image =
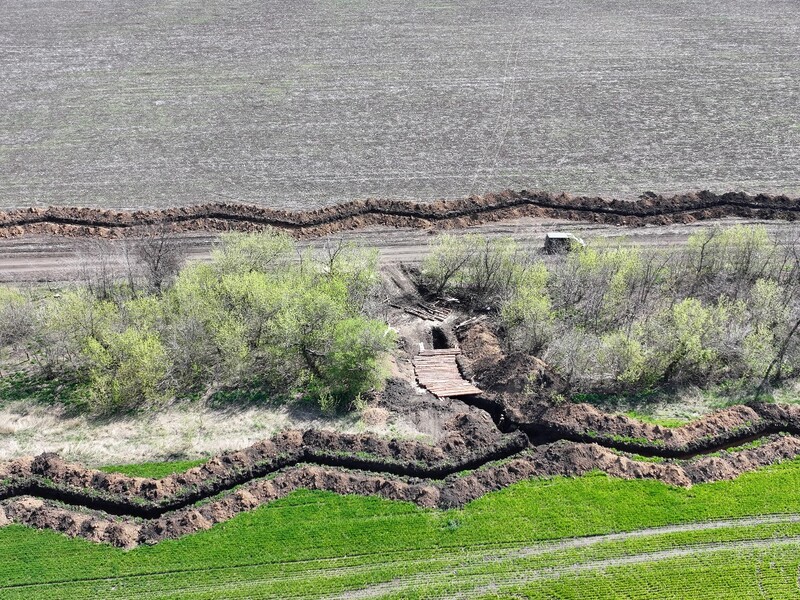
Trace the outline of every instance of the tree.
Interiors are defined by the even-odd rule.
[[[28,298],[15,288],[0,286],[0,348],[23,341],[31,333],[33,326],[33,316],[31,303]]]
[[[474,254],[475,248],[470,237],[448,234],[442,234],[429,246],[429,251],[422,264],[421,273],[422,280],[434,296],[440,296],[456,282],[456,287],[458,278],[463,275],[463,270]]]
[[[328,240],[324,246],[322,252],[316,254],[313,259],[320,267],[324,275],[329,278],[337,278],[343,281],[347,287],[349,301],[360,310],[364,308],[380,282],[378,267],[379,254],[377,249],[367,249],[350,242],[345,242],[342,237],[335,241]]]
[[[544,350],[551,337],[555,317],[547,291],[548,271],[544,264],[540,262],[528,269],[516,286],[510,298],[501,307],[501,318],[507,332],[507,344],[509,349],[537,354]]]
[[[88,379],[90,394],[90,404],[93,408],[105,411],[139,408],[148,404],[159,401],[168,396],[168,391],[162,385],[169,370],[169,357],[163,345],[156,334],[142,329],[131,327],[119,333],[112,332],[101,340],[92,337],[86,338],[83,352],[87,359]]]
[[[132,254],[142,273],[150,292],[160,294],[168,284],[172,282],[185,262],[186,254],[185,248],[175,237],[171,236],[165,225],[149,227],[141,238],[132,243]]]
[[[227,273],[255,271],[262,272],[279,271],[296,259],[296,250],[294,241],[286,233],[269,230],[255,234],[248,234],[237,232],[223,234],[212,252],[212,263],[217,271],[221,273]]]
[[[101,300],[109,300],[114,297],[116,283],[123,279],[126,273],[126,261],[121,243],[103,239],[89,239],[82,242],[78,252],[78,263],[81,269],[81,278],[87,290],[95,297]]]

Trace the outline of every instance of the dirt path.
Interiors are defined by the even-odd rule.
[[[429,568],[425,575],[421,574],[335,595],[330,598],[369,598],[416,589],[430,581],[432,577],[439,577],[472,564],[493,563],[532,557],[548,553],[579,548],[588,548],[601,544],[692,531],[710,531],[737,528],[800,523],[800,514],[784,514],[711,521],[647,528],[625,532],[560,540],[525,546],[505,544],[500,546],[490,544],[458,547],[458,553],[450,553],[448,548],[440,548],[442,556],[429,556],[423,549],[403,550],[382,556],[383,561],[364,563],[361,557],[306,559],[293,564],[303,563],[301,572],[278,572],[271,568],[269,576],[248,576],[247,585],[254,586],[267,584],[300,582],[316,577],[342,577],[363,574],[378,570],[385,564],[407,568]],[[545,568],[534,571],[526,571],[525,576],[531,575],[532,580],[631,564],[668,559],[701,552],[758,547],[778,543],[794,543],[798,538],[786,537],[767,540],[749,540],[676,548],[666,551],[645,553],[569,565],[557,569]],[[145,578],[152,580],[174,578],[179,571],[171,571],[166,573],[156,572],[130,574],[100,579],[75,579],[68,583],[76,585],[91,581],[119,582]],[[271,567],[276,564],[270,560],[210,569],[221,574],[229,570],[251,573],[260,568]],[[209,591],[219,594],[229,587],[234,588],[242,582],[236,584],[181,588],[182,593]],[[44,582],[20,586],[0,586],[0,590],[25,588],[34,589],[55,582]],[[293,598],[305,596],[293,594]]]
[[[484,594],[496,593],[504,587],[523,585],[537,581],[617,567],[661,561],[722,551],[741,551],[764,548],[779,544],[800,544],[800,536],[715,542],[676,547],[665,550],[645,552],[609,558],[534,569],[517,570],[512,577],[504,577],[502,573],[494,570],[490,573],[469,573],[470,567],[482,563],[496,564],[511,560],[531,557],[557,551],[589,547],[601,544],[689,531],[703,531],[763,525],[800,522],[800,515],[778,515],[769,517],[695,523],[686,525],[643,529],[624,533],[604,535],[567,540],[512,550],[497,552],[468,551],[464,554],[458,553],[458,564],[449,564],[434,572],[430,571],[339,594],[326,596],[329,600],[361,600],[418,591],[435,582],[439,585],[451,583],[462,588],[459,593],[447,597],[460,598],[478,597]]]
[[[735,224],[760,224],[765,226],[771,235],[778,237],[796,235],[797,226],[791,223],[753,219],[727,218],[692,223],[642,227],[629,227],[535,217],[521,217],[506,221],[487,223],[468,227],[458,231],[479,234],[492,238],[511,235],[527,251],[537,251],[542,248],[546,232],[568,230],[587,240],[611,238],[625,245],[640,245],[666,247],[682,245],[693,232],[716,226],[731,226]],[[85,243],[80,239],[47,235],[29,235],[18,238],[0,238],[0,282],[64,282],[79,279],[85,259]],[[427,253],[435,231],[377,226],[359,230],[338,232],[332,236],[380,249],[382,264],[389,266],[404,263],[419,263]],[[175,235],[185,246],[189,260],[208,260],[213,243],[219,234],[204,232],[188,232]],[[322,247],[331,236],[299,242],[301,247]]]

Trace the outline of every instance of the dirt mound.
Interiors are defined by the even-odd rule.
[[[457,333],[457,337],[462,354],[461,358],[466,359],[461,367],[469,377],[473,378],[482,383],[481,375],[494,369],[501,360],[505,357],[499,337],[485,324],[481,322]]]
[[[800,216],[800,200],[761,194],[753,196],[742,193],[716,194],[706,191],[668,197],[646,195],[636,202],[590,197],[576,197],[524,190],[520,192],[509,191],[478,197],[422,203],[406,201],[369,199],[309,211],[287,211],[234,203],[219,203],[160,210],[130,212],[71,207],[32,208],[0,212],[0,237],[18,236],[27,233],[84,236],[113,237],[138,234],[137,228],[154,224],[165,225],[172,231],[256,231],[271,227],[283,229],[298,237],[322,236],[339,231],[378,225],[386,226],[428,228],[434,225],[443,228],[455,228],[523,216],[545,217],[634,226],[680,223],[734,216],[749,218],[795,220]]]
[[[493,399],[504,395],[506,403],[516,403],[520,395],[538,397],[540,392],[557,393],[565,387],[562,379],[537,357],[521,354],[506,354],[503,350],[499,336],[484,323],[480,322],[458,332],[458,339],[462,353],[460,365],[465,374],[474,379],[479,387],[484,390],[487,397]]]
[[[127,548],[142,544],[151,544],[205,530],[240,513],[285,496],[297,489],[324,490],[342,494],[376,495],[393,500],[410,501],[427,508],[446,508],[459,507],[485,494],[531,477],[578,476],[599,469],[613,476],[629,479],[644,478],[656,479],[671,485],[687,487],[695,483],[729,479],[747,471],[800,455],[800,439],[781,436],[760,447],[697,460],[659,463],[637,461],[596,444],[560,442],[532,448],[500,463],[493,463],[464,475],[451,475],[441,482],[311,465],[295,466],[278,473],[273,478],[255,480],[221,497],[199,505],[186,507],[153,519],[136,521],[129,517],[114,517],[95,511],[79,511],[37,498],[21,497],[5,501],[0,508],[0,524],[11,522],[59,531],[67,535]]]
[[[288,431],[239,451],[222,454],[197,467],[159,479],[141,478],[103,472],[68,463],[55,454],[45,454],[0,465],[0,499],[29,495],[59,500],[115,514],[154,518],[170,510],[175,510],[247,482],[303,462],[419,477],[438,478],[519,452],[528,444],[523,433],[500,434],[485,416],[466,412],[457,414],[444,425],[444,436],[438,445],[433,446],[414,441],[389,440],[366,434],[355,435],[313,430],[304,432]]]
[[[517,402],[520,396],[527,398],[548,395],[557,394],[565,388],[563,380],[549,368],[547,364],[538,358],[523,354],[513,354],[504,357],[492,368],[483,373],[479,384],[485,389],[497,397],[505,397],[507,402]]]
[[[500,433],[484,411],[471,407],[456,399],[450,398],[437,398],[428,392],[414,387],[407,381],[397,378],[391,378],[380,395],[378,406],[387,410],[393,415],[400,415],[405,420],[412,422],[417,430],[426,433],[437,444],[441,443],[444,437],[451,434],[454,420],[465,413],[474,417],[473,423],[483,423],[482,437],[500,436]]]
[[[733,444],[740,444],[750,439],[779,432],[800,433],[800,409],[790,406],[760,404],[748,406],[744,405],[727,408],[681,426],[672,428],[638,421],[624,415],[605,413],[588,404],[563,403],[556,405],[534,399],[518,402],[504,399],[503,408],[509,421],[528,434],[534,442],[539,442],[566,439],[576,441],[591,441],[631,452],[668,457],[686,457],[693,454],[717,450]]]

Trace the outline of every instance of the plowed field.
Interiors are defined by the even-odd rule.
[[[799,8],[795,0],[703,0],[541,1],[296,1],[118,0],[109,4],[82,0],[1,0],[0,16],[0,208],[52,205],[77,205],[136,209],[232,200],[283,208],[307,208],[370,197],[428,200],[463,197],[509,187],[633,197],[648,189],[664,194],[700,188],[800,195]]]

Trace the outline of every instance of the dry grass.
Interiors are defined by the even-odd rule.
[[[365,419],[359,413],[335,416],[285,407],[250,407],[242,409],[216,410],[200,404],[192,404],[169,407],[150,415],[134,415],[109,419],[97,419],[86,415],[70,416],[61,408],[20,401],[0,409],[0,461],[47,452],[57,452],[70,461],[79,461],[88,465],[98,465],[202,458],[225,451],[242,448],[282,430],[314,428],[350,432],[371,432],[382,435],[418,438],[424,436],[412,422],[399,416],[386,415],[382,420],[369,417],[382,409],[365,409]]]

